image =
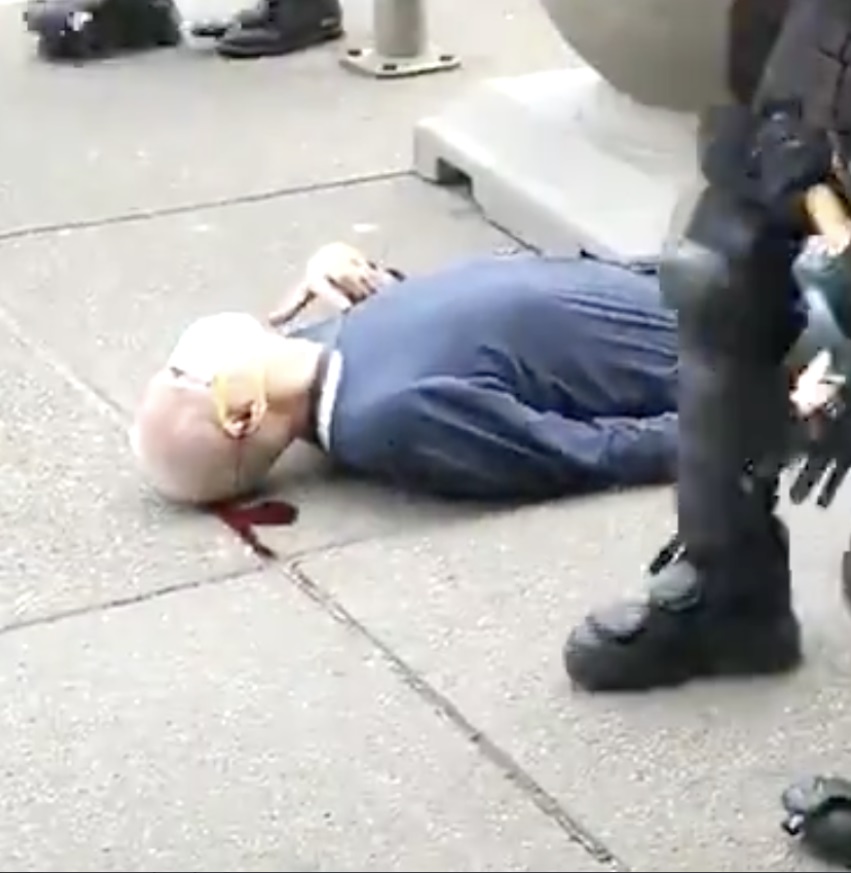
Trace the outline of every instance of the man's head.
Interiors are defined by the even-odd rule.
[[[209,504],[245,495],[257,489],[285,448],[305,431],[304,411],[312,373],[298,342],[283,338],[250,316],[238,313],[226,313],[199,319],[182,334],[165,367],[150,380],[139,405],[131,432],[131,444],[144,477],[157,492],[173,501],[197,505]],[[225,427],[229,423],[246,423],[242,429]],[[221,396],[233,387],[239,396]]]

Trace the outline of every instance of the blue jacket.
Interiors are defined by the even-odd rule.
[[[663,307],[654,270],[617,266],[586,257],[560,258],[520,255],[481,258],[405,279],[352,309],[338,324],[322,324],[298,331],[300,335],[333,340],[344,361],[330,429],[330,456],[352,472],[447,496],[486,499],[539,499],[605,487],[671,481],[676,453],[676,324],[674,315]]]

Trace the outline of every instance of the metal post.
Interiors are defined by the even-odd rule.
[[[373,0],[373,18],[374,44],[369,47],[349,47],[341,60],[343,67],[378,78],[399,78],[455,69],[462,63],[457,55],[442,52],[430,45],[429,40],[424,0]]]

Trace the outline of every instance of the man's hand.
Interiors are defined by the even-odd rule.
[[[335,305],[345,308],[366,298],[375,292],[386,280],[386,274],[378,268],[361,252],[347,244],[338,242],[329,244],[319,249],[309,260],[306,267],[304,283],[310,293]]]
[[[767,106],[762,112],[756,113],[744,107],[732,106],[717,110],[707,119],[703,133],[700,158],[702,170],[708,182],[768,211],[776,220],[786,223],[799,223],[803,215],[800,198],[810,188],[829,179],[833,168],[833,153],[827,132],[812,128],[802,117],[800,107],[792,102]]]
[[[325,245],[309,259],[302,282],[268,318],[273,325],[282,324],[292,318],[312,300],[319,299],[341,311],[346,311],[353,305],[367,298],[393,277],[375,265],[362,253],[348,244],[338,242]]]
[[[803,434],[804,449],[800,452],[801,461],[790,490],[790,499],[798,505],[817,491],[816,503],[824,509],[831,504],[851,469],[851,387],[846,376],[836,368],[831,352],[825,351],[817,356],[800,376],[791,397]]]

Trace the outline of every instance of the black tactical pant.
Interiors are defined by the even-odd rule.
[[[805,322],[791,267],[807,228],[796,229],[725,192],[710,187],[698,198],[683,237],[667,258],[661,275],[663,291],[678,313],[680,334],[680,448],[677,501],[679,536],[696,566],[744,549],[770,532],[779,464],[772,469],[772,459],[781,460],[789,422],[788,377],[782,362]],[[739,0],[732,9],[730,68],[731,85],[739,99],[761,106],[770,101],[799,100],[808,122],[835,133],[837,148],[842,148],[851,123],[851,0]],[[729,580],[740,591],[748,580]]]

